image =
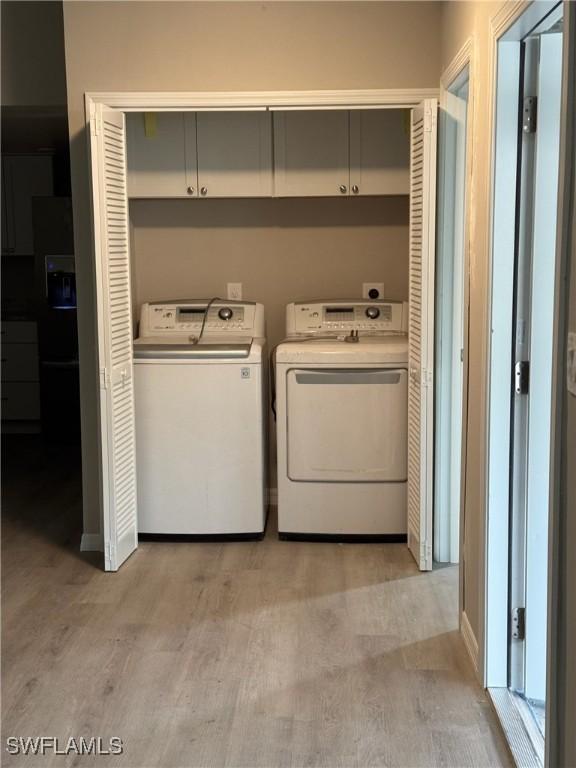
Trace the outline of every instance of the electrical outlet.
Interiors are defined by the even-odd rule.
[[[364,299],[380,300],[384,298],[384,283],[380,282],[381,283],[362,283],[362,295]]]
[[[227,283],[227,298],[231,300],[242,300],[242,283]]]

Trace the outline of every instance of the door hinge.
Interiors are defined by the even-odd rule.
[[[525,607],[517,607],[512,610],[511,619],[511,637],[516,640],[525,640]]]
[[[525,134],[531,134],[536,132],[537,122],[537,97],[526,97],[523,102],[523,108],[522,129]]]
[[[421,372],[421,383],[423,387],[431,387],[433,383],[433,374],[432,370],[427,369],[423,368]]]
[[[115,565],[116,557],[116,546],[111,542],[106,542],[105,547],[105,558],[106,562],[110,569]]]
[[[432,545],[427,542],[420,542],[420,562],[424,563],[425,567],[428,567],[432,562]]]
[[[428,133],[432,131],[435,125],[436,119],[436,114],[432,110],[428,109],[424,111],[424,132]]]
[[[100,109],[98,109],[97,105],[92,105],[91,112],[91,122],[92,134],[96,136],[100,135],[102,131],[102,114]]]
[[[110,378],[108,370],[106,367],[100,369],[100,388],[106,390],[110,387]]]
[[[528,394],[529,390],[529,378],[530,366],[529,361],[519,361],[515,364],[514,375],[514,384],[515,394],[522,395]]]

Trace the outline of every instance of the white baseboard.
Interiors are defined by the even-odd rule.
[[[81,538],[80,551],[94,551],[103,552],[103,542],[101,534],[89,533],[83,533]]]
[[[478,642],[471,627],[469,620],[465,612],[462,612],[460,628],[464,643],[471,659],[477,676],[479,675],[479,651]]]

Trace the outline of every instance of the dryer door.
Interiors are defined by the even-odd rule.
[[[290,369],[287,376],[287,407],[288,475],[291,480],[301,481],[346,482],[404,482],[407,477],[407,370],[402,368],[394,369]]]

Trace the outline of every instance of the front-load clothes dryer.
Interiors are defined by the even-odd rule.
[[[287,307],[287,339],[275,349],[278,477],[278,529],[282,538],[325,538],[405,541],[407,529],[407,463],[408,381],[407,304],[381,301],[298,302]]]
[[[142,306],[139,338],[134,341],[138,526],[139,533],[168,535],[254,537],[263,535],[266,517],[265,411],[267,397],[264,313],[262,304],[215,300],[149,303]]]

